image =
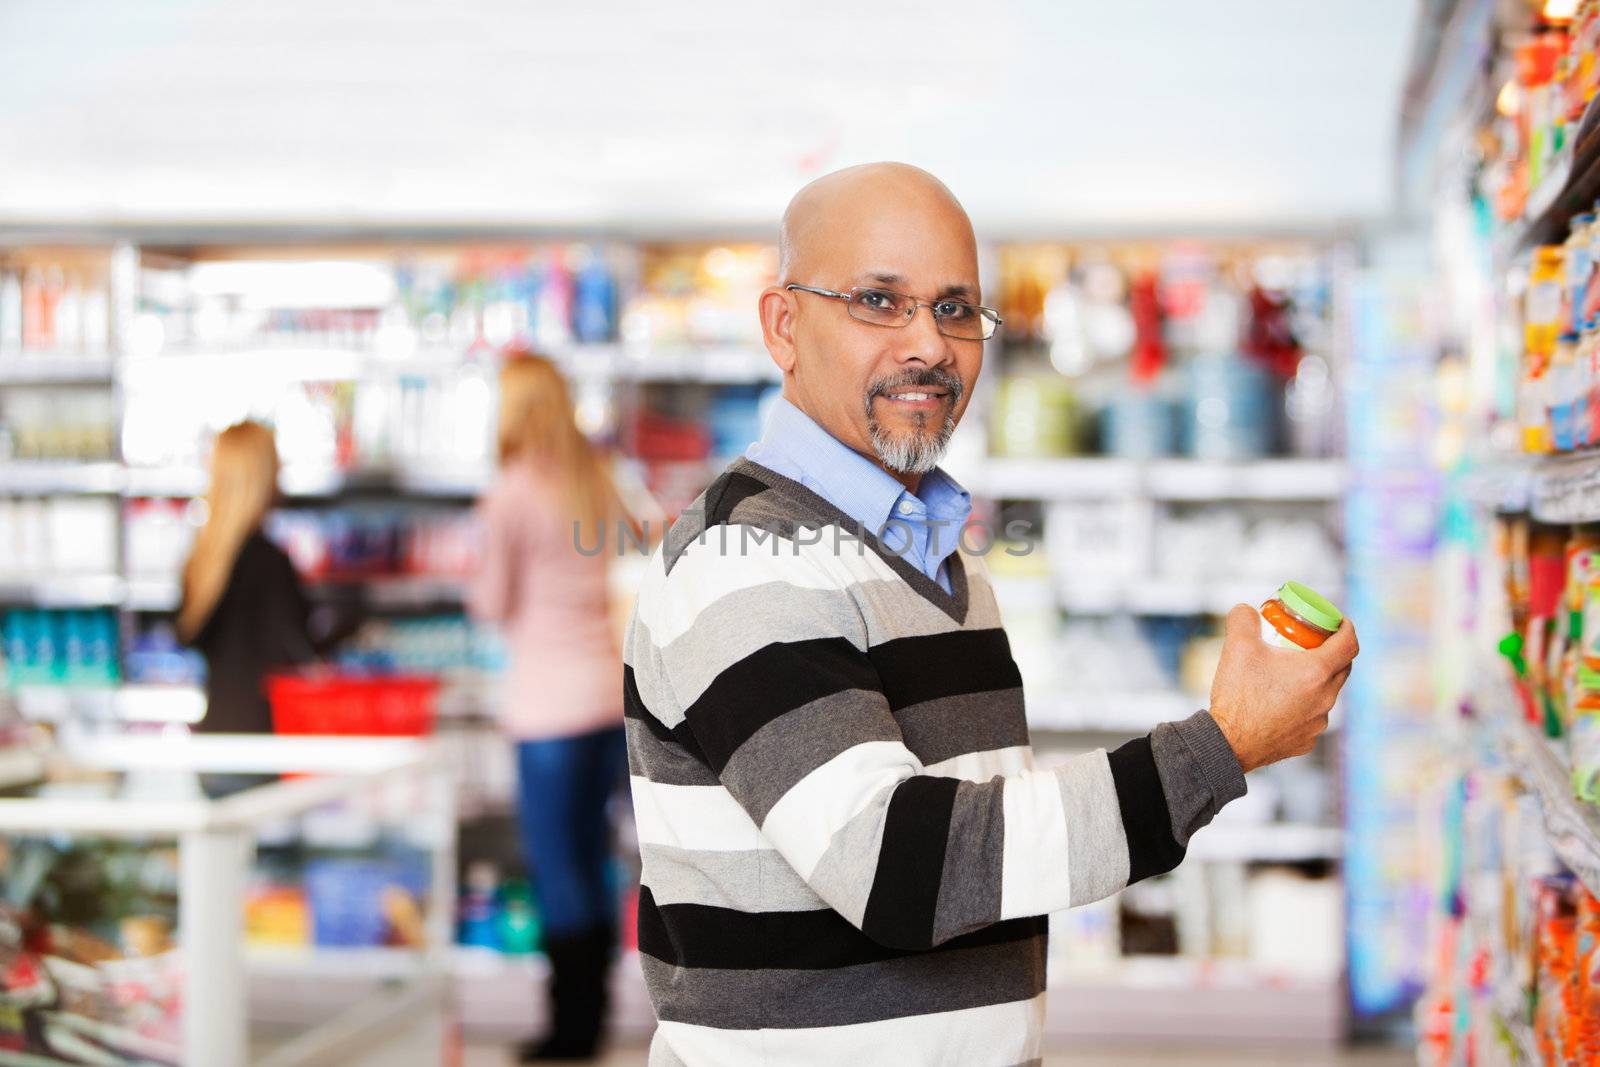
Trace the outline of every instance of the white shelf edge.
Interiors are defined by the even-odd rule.
[[[1055,501],[1147,499],[1176,502],[1209,500],[1330,502],[1341,497],[1348,479],[1344,460],[1283,457],[1239,462],[1224,462],[1175,458],[1143,461],[1104,457],[1029,458],[991,457],[975,468],[969,489],[978,494],[995,498]]]

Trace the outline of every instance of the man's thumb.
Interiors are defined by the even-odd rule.
[[[1247,639],[1260,640],[1260,616],[1256,609],[1247,604],[1241,603],[1234,606],[1227,614],[1224,627],[1225,639],[1230,642]]]

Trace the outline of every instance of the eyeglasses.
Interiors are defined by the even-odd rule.
[[[855,287],[843,292],[792,283],[785,286],[786,290],[798,290],[845,302],[849,315],[856,320],[878,326],[897,328],[909,326],[918,308],[928,307],[940,333],[953,338],[968,340],[987,340],[993,336],[1003,320],[993,308],[950,300],[922,303],[907,295],[884,289],[867,287]]]

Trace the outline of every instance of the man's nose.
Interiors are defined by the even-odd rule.
[[[938,365],[951,362],[954,356],[950,343],[950,339],[940,332],[932,308],[922,304],[917,309],[910,322],[897,332],[904,335],[904,343],[899,347],[898,356],[900,362],[908,362],[914,359],[929,365]]]

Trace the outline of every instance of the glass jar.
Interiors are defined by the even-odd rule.
[[[1343,620],[1342,612],[1327,599],[1301,583],[1289,580],[1280,587],[1275,596],[1263,602],[1259,609],[1262,617],[1262,637],[1268,644],[1284,648],[1315,649],[1338,630]]]

